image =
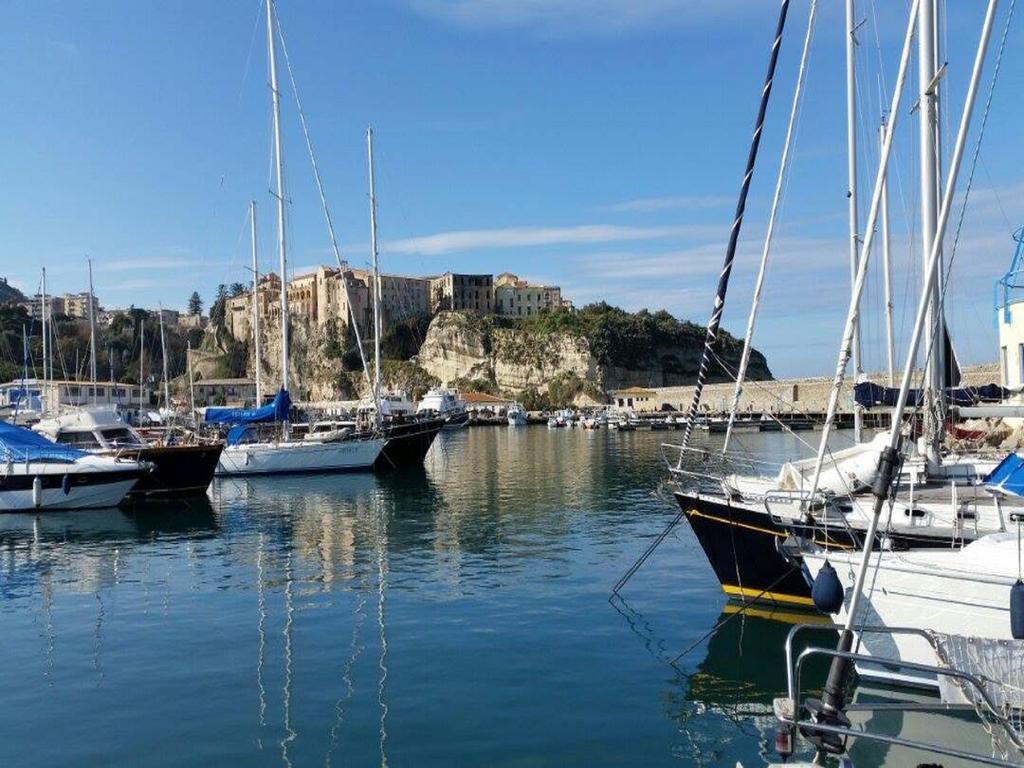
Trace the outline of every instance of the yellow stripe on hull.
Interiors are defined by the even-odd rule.
[[[784,593],[758,590],[753,588],[746,588],[728,584],[722,584],[722,589],[726,594],[736,597],[761,600],[807,607],[815,607],[812,598]]]

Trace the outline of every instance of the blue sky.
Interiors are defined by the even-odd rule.
[[[778,3],[765,0],[377,0],[369,3],[279,0],[278,9],[344,254],[357,267],[368,261],[364,128],[372,122],[377,136],[379,219],[384,267],[393,272],[514,271],[530,279],[557,282],[579,305],[602,298],[630,309],[663,307],[683,318],[706,322],[752,128]],[[257,199],[263,268],[274,266],[265,39],[258,0],[221,2],[124,0],[85,3],[8,1],[0,39],[5,101],[0,168],[0,275],[35,293],[43,264],[56,291],[85,289],[85,255],[94,258],[96,292],[106,306],[182,306],[193,289],[210,298],[217,283],[247,280],[247,200]],[[799,134],[756,340],[777,375],[830,374],[847,301],[845,113],[841,4],[828,2],[819,14]],[[1023,86],[1021,19],[1014,19],[954,269],[949,300],[953,338],[967,363],[995,360],[990,288],[1012,255],[1010,232],[1024,220],[1024,185],[1015,93]],[[796,0],[792,8],[724,325],[737,334],[744,328],[806,23],[807,3]],[[880,77],[892,84],[905,22],[905,2],[861,2],[860,88],[862,109],[861,207],[865,215],[875,166]],[[909,326],[918,270],[916,128],[909,95],[901,110],[892,198],[897,328]],[[285,88],[284,113],[291,264],[295,270],[333,261],[290,90]],[[978,3],[952,3],[944,36],[950,69],[944,92],[950,138],[957,120],[984,8]],[[866,368],[884,365],[881,282],[874,271],[865,298],[864,336]]]

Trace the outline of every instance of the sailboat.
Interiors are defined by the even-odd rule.
[[[865,542],[898,550],[948,547],[951,542],[967,543],[984,535],[1006,530],[997,499],[977,491],[977,482],[992,466],[974,457],[943,457],[941,450],[941,419],[925,419],[926,445],[922,455],[914,455],[904,443],[897,484],[902,492],[882,534],[868,536],[873,516],[871,488],[878,476],[880,455],[897,436],[887,432],[842,451],[831,451],[828,442],[847,365],[853,357],[855,373],[859,371],[858,332],[860,298],[884,197],[887,171],[917,17],[914,11],[909,21],[887,123],[883,130],[882,149],[864,234],[859,236],[855,212],[851,211],[851,241],[859,244],[849,308],[826,419],[816,458],[784,464],[781,469],[723,455],[719,466],[689,460],[685,440],[671,474],[676,483],[675,498],[690,523],[726,594],[743,598],[812,606],[810,589],[793,554],[797,537],[824,546],[858,548]],[[925,108],[920,109],[922,152],[921,195],[926,254],[939,241],[936,213],[935,95],[928,91],[935,76],[934,33],[919,29],[919,80]],[[944,332],[928,334],[930,411],[940,406],[943,394],[941,355],[935,354]],[[929,326],[941,328],[941,304],[933,290],[929,296]],[[749,346],[763,274],[763,259],[747,334]],[[848,30],[847,73],[853,70],[853,28]],[[790,124],[798,112],[802,75],[798,80]],[[789,141],[787,137],[776,195],[782,187]],[[774,204],[765,246],[767,254],[776,208]],[[851,159],[850,188],[856,187],[855,163]],[[848,92],[850,119],[857,109]],[[851,130],[849,146],[851,157],[856,153]],[[905,376],[911,376],[914,362],[911,358]],[[715,312],[725,300],[720,290]],[[735,400],[742,384],[742,364]],[[847,23],[851,25],[852,11],[848,7]]]
[[[374,377],[372,383],[373,416],[375,433],[387,441],[373,467],[378,470],[387,470],[421,466],[439,432],[446,424],[445,419],[431,413],[413,413],[412,408],[403,397],[384,392],[382,387],[381,344],[383,333],[383,320],[381,306],[381,284],[377,230],[373,137],[372,128],[367,128],[366,136],[367,142],[372,270],[372,284],[371,288],[374,330]],[[353,315],[351,322],[357,322]]]
[[[371,469],[384,447],[384,439],[377,436],[341,436],[337,439],[293,439],[289,433],[289,413],[291,402],[287,387],[289,379],[289,323],[285,226],[285,198],[280,116],[280,94],[277,74],[273,0],[266,0],[266,25],[274,140],[275,177],[277,208],[277,240],[281,282],[281,388],[270,405],[248,409],[208,408],[204,416],[207,423],[233,426],[227,433],[227,441],[217,467],[217,475],[250,475],[358,471]],[[273,435],[269,438],[258,429],[259,424],[273,423]]]
[[[813,742],[820,756],[844,754],[848,738],[856,736],[845,713],[848,685],[854,668],[897,684],[929,682],[940,688],[944,704],[969,704],[990,728],[998,762],[981,756],[989,764],[1018,764],[1024,755],[1024,683],[1024,582],[1022,578],[1021,495],[1024,458],[1012,453],[991,473],[986,487],[1018,530],[990,534],[962,547],[953,542],[947,549],[902,553],[871,546],[890,506],[901,459],[902,429],[894,429],[880,453],[869,526],[864,536],[865,545],[854,551],[823,551],[805,542],[801,561],[814,575],[814,600],[823,611],[838,613],[843,626],[821,695],[801,701],[790,677],[789,698],[775,701],[782,730],[780,742],[792,753],[792,741],[798,732]],[[926,234],[929,247],[906,360],[892,418],[893,425],[901,425],[908,403],[915,361],[920,347],[938,342],[942,304],[935,304],[935,289],[940,283],[943,237],[946,231],[998,2],[989,0],[987,6],[934,229]],[[922,82],[934,83],[935,0],[913,0],[910,23],[918,22]],[[934,139],[935,88],[931,84],[923,90],[922,120],[928,120],[924,139]],[[858,284],[867,264],[858,267]],[[935,178],[925,171],[922,180]],[[926,198],[935,190],[923,189]]]

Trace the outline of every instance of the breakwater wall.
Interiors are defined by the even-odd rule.
[[[745,383],[740,412],[756,414],[823,416],[826,412],[832,383],[831,377],[813,377]],[[625,390],[611,393],[614,407],[629,408],[639,413],[667,410],[666,405],[683,412],[689,408],[694,392],[693,385]],[[705,385],[702,397],[702,413],[710,416],[727,415],[731,407],[735,386],[733,382]],[[966,367],[962,373],[962,386],[978,386],[1001,381],[998,364]],[[852,383],[846,383],[840,397],[839,414],[852,416],[854,403]],[[865,377],[870,381],[882,385],[888,385],[888,377],[884,374],[872,374]],[[915,383],[920,381],[920,376],[915,376]],[[889,409],[874,409],[880,412]]]

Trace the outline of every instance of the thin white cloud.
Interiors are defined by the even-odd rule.
[[[643,198],[625,201],[605,206],[601,209],[610,212],[653,212],[671,210],[704,210],[722,207],[734,202],[734,198],[718,195],[706,195],[702,196],[675,196]]]
[[[705,226],[676,226],[642,227],[606,225],[580,225],[565,227],[520,227],[452,231],[386,242],[384,250],[394,253],[409,253],[427,255],[436,255],[475,249],[562,245],[577,245],[650,240],[703,235],[709,231]]]
[[[203,263],[197,260],[174,257],[150,257],[144,258],[123,259],[111,261],[94,261],[94,270],[114,271],[179,269],[198,266]]]
[[[164,282],[152,279],[141,278],[143,279],[127,280],[113,285],[105,286],[104,291],[109,292],[118,292],[160,287],[164,286]],[[97,288],[97,296],[100,292]]]
[[[415,11],[463,27],[474,29],[531,29],[546,33],[573,34],[629,32],[657,26],[672,25],[682,26],[708,22],[732,15],[744,4],[737,0],[406,0]]]

